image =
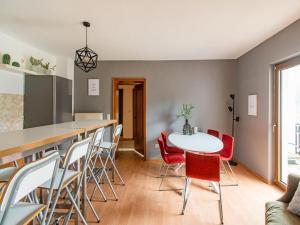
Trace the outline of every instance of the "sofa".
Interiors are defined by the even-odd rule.
[[[266,204],[265,219],[265,224],[268,225],[300,225],[300,217],[294,214],[287,210],[289,203],[293,197],[295,192],[297,189],[300,179],[300,175],[292,174],[288,175],[288,180],[287,189],[284,195],[276,201],[267,202]]]

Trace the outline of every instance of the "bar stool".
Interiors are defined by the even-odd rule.
[[[99,157],[102,157],[103,152],[106,156],[106,158],[103,164],[103,168],[100,173],[98,177],[98,180],[101,181],[103,175],[105,175],[106,171],[108,168],[108,163],[109,161],[111,166],[110,168],[112,171],[112,175],[114,180],[114,172],[116,172],[118,176],[121,181],[122,185],[125,185],[125,183],[118,170],[115,164],[115,155],[118,145],[120,137],[122,130],[122,124],[120,124],[116,126],[116,127],[113,134],[112,142],[106,142],[102,141],[100,144],[99,148],[100,148],[103,150],[97,153],[98,155],[99,153]],[[95,191],[95,187],[91,196],[91,200],[93,198]]]
[[[100,146],[103,140],[104,132],[104,128],[99,128],[94,134],[92,144],[92,151],[89,164],[88,165],[90,175],[88,178],[88,183],[92,178],[95,182],[95,184],[94,191],[97,187],[100,192],[104,198],[105,201],[107,201],[106,196],[104,195],[102,190],[100,186],[101,180],[100,180],[98,175],[100,175],[103,170],[104,177],[108,183],[109,186],[114,196],[115,200],[119,200],[118,199],[117,195],[109,178],[101,156],[102,152],[103,154],[103,150]],[[92,197],[89,199],[92,200]]]
[[[53,152],[46,157],[26,165],[22,167],[15,171],[5,188],[0,200],[0,224],[7,224],[12,225],[27,224],[33,220],[38,216],[41,224],[45,224],[47,213],[51,199],[53,191],[53,187],[57,169],[59,164],[59,155],[57,152]],[[45,182],[49,182],[49,192],[48,198],[46,204],[42,204],[36,201],[32,202],[28,202],[20,201],[31,193],[37,188]]]
[[[87,160],[83,160],[83,158],[89,159],[90,153],[90,146],[91,138],[88,138],[81,141],[74,143],[67,152],[64,160],[63,167],[58,169],[54,182],[53,188],[56,193],[54,199],[52,203],[52,207],[46,224],[49,224],[53,216],[55,208],[62,191],[65,190],[67,194],[67,196],[71,203],[71,207],[69,209],[67,214],[64,218],[64,224],[67,224],[70,219],[74,207],[76,211],[84,224],[87,225],[86,221],[82,214],[80,209],[76,202],[80,197],[80,186],[83,185],[83,180],[84,174],[87,168]],[[43,189],[49,190],[51,186],[48,181],[39,187]],[[77,163],[77,171],[71,170],[68,168],[75,163]],[[73,191],[71,184],[76,181],[76,187]],[[83,161],[82,170],[80,170],[80,166],[78,162]],[[54,218],[58,223],[59,218]],[[91,203],[88,201],[89,205]]]

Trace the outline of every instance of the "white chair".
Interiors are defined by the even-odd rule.
[[[12,225],[27,224],[38,216],[40,216],[40,223],[45,224],[47,213],[51,199],[53,190],[53,186],[56,172],[59,164],[59,155],[56,151],[46,157],[26,165],[15,171],[15,172],[11,178],[8,182],[1,197],[0,204],[0,224],[6,225]],[[49,182],[49,193],[47,201],[45,205],[40,203],[36,201],[30,202],[22,202],[21,200],[23,199],[31,193],[37,188],[45,182]]]
[[[66,198],[67,197],[70,201],[72,205],[69,210],[67,214],[64,218],[64,224],[66,225],[70,219],[74,207],[84,224],[87,225],[87,223],[80,210],[77,204],[77,201],[80,197],[80,188],[83,184],[83,180],[84,174],[87,168],[87,160],[82,160],[83,158],[89,159],[90,155],[90,146],[91,138],[88,138],[81,141],[74,143],[67,152],[63,163],[63,167],[58,169],[55,179],[53,188],[56,193],[54,199],[52,203],[53,207],[52,207],[46,224],[49,224],[53,216],[55,207],[56,207],[57,203],[62,191],[65,190],[67,194]],[[47,182],[40,186],[43,190],[44,189],[50,190],[50,184],[51,183]],[[71,165],[75,165],[73,164],[77,163],[77,171],[69,169]],[[72,183],[78,181],[75,189],[72,190]],[[83,161],[82,167],[82,171],[80,171],[80,167],[79,163],[81,160]],[[58,218],[55,218],[56,222],[58,222]],[[88,201],[89,205],[91,203]]]
[[[101,157],[103,153],[106,154],[106,158],[103,164],[103,168],[100,173],[98,177],[98,180],[101,181],[103,175],[108,177],[106,171],[108,168],[108,163],[109,161],[111,165],[110,169],[112,170],[112,176],[114,180],[114,173],[115,171],[121,181],[122,185],[125,185],[125,183],[118,170],[115,164],[115,155],[118,145],[120,137],[122,130],[122,124],[120,124],[116,126],[116,127],[113,134],[112,142],[106,142],[102,141],[100,144],[99,149],[100,147],[103,151],[97,151],[98,157]],[[92,199],[95,192],[96,188],[94,188],[91,198]]]
[[[103,170],[104,176],[105,177],[114,196],[115,200],[119,200],[111,182],[105,169],[104,163],[101,157],[101,154],[103,150],[100,146],[103,141],[104,132],[104,128],[99,128],[95,133],[93,137],[92,146],[92,150],[91,159],[89,163],[89,170],[91,174],[90,175],[88,179],[88,182],[92,177],[95,182],[95,185],[94,189],[98,188],[103,197],[103,192],[100,186],[101,181],[98,176]],[[104,197],[104,198],[106,202],[106,197]]]
[[[17,162],[18,161],[14,161],[15,166],[13,167],[8,167],[0,169],[0,184],[3,184],[1,188],[0,189],[0,193],[5,186],[5,183],[7,183],[11,176],[12,176],[19,166]]]

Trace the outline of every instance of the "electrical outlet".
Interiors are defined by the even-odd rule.
[[[155,145],[155,149],[159,149],[159,144],[157,142]]]

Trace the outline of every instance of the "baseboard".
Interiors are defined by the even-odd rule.
[[[239,166],[243,167],[246,170],[253,175],[259,179],[263,182],[270,185],[274,184],[275,183],[271,180],[269,180],[265,178],[258,174],[254,171],[241,162],[237,160],[235,161],[238,162]]]

